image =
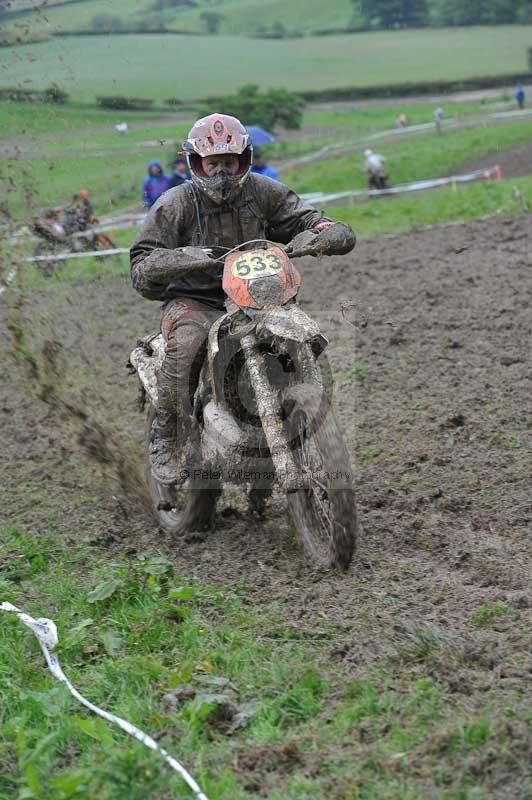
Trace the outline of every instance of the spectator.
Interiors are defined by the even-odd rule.
[[[142,202],[150,208],[156,201],[170,186],[170,178],[164,174],[161,164],[156,160],[152,160],[148,166],[148,175],[143,184],[142,191]]]
[[[262,152],[258,149],[255,149],[253,156],[253,163],[251,171],[256,174],[260,174],[275,180],[280,180],[277,171],[270,165],[265,162]]]
[[[368,189],[384,190],[388,188],[388,175],[384,165],[386,158],[380,154],[375,153],[368,148],[364,153],[365,160],[363,168],[368,177]]]
[[[518,84],[516,88],[515,95],[516,100],[518,104],[519,109],[523,109],[525,100],[525,90],[522,84]]]
[[[397,127],[403,128],[408,127],[409,123],[407,115],[403,112],[404,113],[401,113],[397,119]]]
[[[185,158],[181,156],[177,156],[173,163],[173,172],[170,178],[170,188],[176,187],[189,180],[190,180],[190,175]]]
[[[442,125],[442,120],[444,113],[443,108],[439,107],[432,113],[434,113],[435,125],[437,133],[441,133]]]

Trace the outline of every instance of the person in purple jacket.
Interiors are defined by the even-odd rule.
[[[148,175],[143,184],[142,189],[142,201],[146,206],[151,207],[156,201],[170,186],[170,178],[164,174],[161,164],[156,160],[151,160],[148,166]]]

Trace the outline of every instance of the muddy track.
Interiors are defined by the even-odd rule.
[[[514,178],[527,176],[532,173],[532,144],[526,144],[496,152],[498,153],[479,159],[473,159],[462,165],[461,170],[467,172],[468,170],[487,169],[496,161],[499,165],[501,169],[503,178]]]
[[[469,693],[471,709],[482,707],[486,689],[500,681],[500,692],[520,690],[519,682],[500,679],[509,663],[532,669],[528,652],[532,599],[529,536],[532,508],[530,496],[532,300],[531,218],[524,216],[426,230],[361,242],[351,258],[303,262],[303,305],[319,321],[331,342],[329,355],[336,375],[336,407],[355,465],[358,500],[364,532],[355,562],[347,575],[323,574],[305,563],[286,518],[283,498],[275,497],[262,527],[246,519],[240,492],[228,489],[222,503],[216,529],[204,544],[165,541],[142,512],[135,511],[79,443],[79,421],[70,421],[33,396],[31,370],[10,360],[0,387],[3,463],[0,485],[2,518],[42,533],[53,526],[69,541],[87,540],[97,556],[160,548],[175,557],[178,570],[217,585],[243,585],[250,603],[279,602],[287,621],[309,632],[326,620],[338,633],[326,646],[351,675],[363,672],[372,662],[393,659],[407,639],[412,626],[435,625],[477,649],[465,667],[440,663],[437,677],[458,697]],[[157,328],[158,306],[135,296],[125,277],[74,288],[61,287],[28,297],[22,312],[29,347],[36,349],[48,338],[62,339],[63,393],[111,428],[134,468],[143,422],[135,407],[136,386],[123,367],[136,336]],[[469,621],[474,610],[487,601],[507,603],[514,616],[471,640]],[[511,779],[494,776],[491,796],[513,798]],[[10,344],[3,304],[2,350]],[[352,304],[342,313],[342,300]]]

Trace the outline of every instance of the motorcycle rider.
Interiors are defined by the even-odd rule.
[[[368,183],[369,189],[385,189],[388,178],[384,164],[386,158],[380,154],[376,153],[369,149],[366,149],[364,153],[365,158],[364,169],[368,176]]]
[[[190,131],[184,147],[192,180],[162,194],[150,211],[143,227],[131,248],[131,271],[133,287],[148,299],[164,301],[161,326],[166,345],[166,354],[158,375],[158,411],[151,430],[150,455],[152,474],[162,484],[182,483],[186,477],[183,469],[191,452],[197,444],[192,416],[192,404],[206,350],[206,341],[210,325],[225,312],[221,263],[215,261],[211,270],[199,270],[180,277],[177,267],[207,260],[203,247],[231,248],[248,241],[265,238],[299,247],[316,241],[323,253],[347,253],[355,246],[355,236],[347,225],[333,222],[305,203],[285,185],[264,176],[251,173],[253,151],[247,131],[238,119],[224,114],[214,113],[197,121]]]
[[[66,206],[63,215],[63,223],[66,231],[69,235],[87,230],[90,224],[94,222],[96,218],[94,217],[93,208],[89,198],[89,191],[86,189],[81,189],[78,193],[73,196],[70,204]]]

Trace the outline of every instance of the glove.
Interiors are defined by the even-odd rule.
[[[349,226],[342,223],[336,223],[322,219],[313,229],[304,231],[296,235],[286,247],[286,252],[289,253],[302,248],[311,246],[314,250],[313,255],[342,255],[351,251],[354,247],[356,243],[356,238],[354,233]]]
[[[356,236],[349,226],[340,222],[330,223],[332,222],[323,221],[313,228],[318,231],[314,243],[319,254],[326,255],[343,255],[349,252],[355,247],[356,241]]]
[[[285,247],[286,252],[289,253],[307,247],[315,242],[318,237],[318,234],[312,230],[305,230],[296,235]]]
[[[186,260],[193,261],[205,261],[209,257],[207,253],[201,247],[193,246],[187,246],[179,249],[187,258]]]

